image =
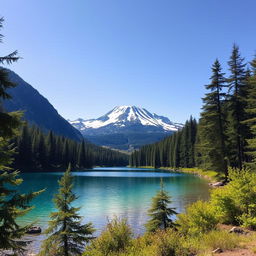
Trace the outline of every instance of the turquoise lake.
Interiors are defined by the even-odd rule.
[[[201,199],[206,200],[209,196],[209,187],[207,181],[194,175],[153,169],[125,168],[95,168],[91,170],[80,172],[73,172],[74,180],[74,193],[79,197],[73,205],[81,207],[80,214],[84,217],[83,222],[92,222],[97,230],[96,235],[101,231],[106,224],[108,220],[115,216],[127,218],[128,222],[131,226],[136,235],[144,232],[144,225],[147,220],[147,211],[150,206],[151,199],[159,189],[160,185],[160,179],[162,178],[166,189],[172,197],[172,207],[176,207],[177,212],[183,212],[187,205],[197,200]],[[20,220],[23,223],[28,223],[35,222],[44,229],[47,225],[48,217],[51,212],[55,210],[52,198],[58,189],[58,181],[64,173],[61,172],[46,172],[42,173],[24,173],[21,175],[24,181],[19,189],[22,192],[36,191],[45,188],[47,190],[32,202],[35,207],[32,211]],[[42,234],[33,238],[39,242],[42,238]]]

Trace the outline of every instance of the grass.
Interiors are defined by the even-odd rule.
[[[219,173],[215,171],[209,170],[205,170],[198,168],[179,168],[175,169],[170,167],[161,167],[158,169],[161,169],[171,171],[175,171],[187,173],[194,174],[204,178],[212,182],[220,181],[220,180],[224,179],[224,175],[222,175]],[[139,168],[151,169],[155,169],[154,168],[153,166],[139,166]]]
[[[218,172],[209,170],[205,170],[198,168],[194,167],[196,168],[178,168],[174,171],[177,171],[187,173],[194,174],[204,178],[212,182],[215,182],[223,179],[224,177],[224,176],[219,174]],[[174,170],[169,167],[162,167],[159,169],[170,170]]]
[[[219,175],[221,174],[215,171],[208,170],[204,170],[197,168],[181,168],[180,170],[183,172],[188,173],[192,173],[198,175],[207,179],[211,181],[218,181],[224,178],[224,175]]]
[[[228,233],[227,231],[223,230],[213,230],[208,233],[202,235],[198,237],[192,237],[187,240],[188,246],[192,252],[199,256],[203,256],[210,255],[212,251],[218,248],[220,248],[224,251],[228,250],[232,250],[243,247],[243,245],[249,241],[249,237],[242,236],[232,233]]]

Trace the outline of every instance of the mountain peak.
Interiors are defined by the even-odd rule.
[[[146,126],[151,127],[155,129],[156,128],[164,132],[176,131],[183,126],[180,124],[174,123],[170,121],[167,117],[160,116],[154,113],[150,113],[149,111],[144,108],[142,108],[132,105],[123,105],[121,106],[116,106],[110,111],[106,114],[96,119],[92,119],[86,120],[79,118],[73,121],[70,121],[71,124],[80,130],[86,131],[92,129],[98,129],[111,126],[119,127],[123,129],[126,127],[130,127],[134,125]]]
[[[70,122],[74,127],[81,131],[85,138],[96,144],[124,150],[132,150],[146,144],[152,143],[161,140],[166,136],[180,129],[184,125],[175,123],[169,120],[169,118],[152,113],[145,109],[132,105],[123,105],[121,106],[117,106],[104,115],[96,119],[84,120],[80,118]]]

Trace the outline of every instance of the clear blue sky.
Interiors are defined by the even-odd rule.
[[[23,58],[16,64],[10,67],[48,99],[64,118],[74,119],[78,117],[87,118],[98,117],[118,105],[135,105],[143,107],[155,113],[167,116],[172,120],[183,122],[191,115],[198,117],[201,105],[201,98],[204,94],[204,84],[208,84],[210,73],[210,67],[217,56],[225,67],[234,41],[239,45],[243,56],[249,61],[255,53],[256,47],[255,18],[256,0],[111,0],[75,0],[71,1],[57,0],[2,0],[0,15],[6,19],[2,32],[5,36],[4,42],[1,46],[1,55],[17,49]]]

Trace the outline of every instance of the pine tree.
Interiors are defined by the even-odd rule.
[[[152,202],[151,207],[148,211],[148,215],[150,216],[150,220],[145,225],[148,232],[154,232],[158,229],[165,229],[170,228],[175,226],[175,225],[170,217],[177,214],[175,208],[171,208],[167,206],[172,202],[171,198],[168,194],[164,189],[163,181],[161,179],[161,189],[157,193],[152,199]]]
[[[200,144],[197,144],[197,151],[200,152],[201,158],[201,167],[208,169],[215,170],[223,173],[227,176],[226,148],[225,123],[225,118],[224,114],[223,105],[225,94],[222,89],[226,86],[225,83],[226,79],[224,77],[224,73],[222,73],[221,65],[217,59],[212,66],[212,70],[211,83],[205,86],[208,91],[203,99],[203,105],[201,114],[199,130]]]
[[[51,167],[55,164],[55,160],[56,160],[55,158],[56,144],[54,136],[52,131],[50,131],[47,136],[45,141],[46,149],[46,156],[48,160],[48,161],[47,165]]]
[[[8,71],[6,68],[0,67],[0,128],[1,126],[0,133],[0,137],[12,137],[14,136],[16,132],[15,128],[19,127],[20,123],[20,115],[22,115],[18,112],[14,112],[10,113],[5,112],[2,106],[2,101],[11,98],[10,94],[7,91],[7,89],[15,87],[15,84],[10,81],[8,75],[9,77]],[[18,61],[19,57],[17,55],[18,53],[19,52],[15,51],[5,56],[0,57],[0,64],[3,65],[8,64],[8,65],[13,63],[14,62]],[[3,26],[4,19],[0,18],[0,30]],[[0,43],[2,43],[2,40],[3,36],[4,35],[0,34]]]
[[[246,88],[246,75],[244,59],[241,57],[238,46],[234,45],[233,48],[229,63],[230,76],[228,80],[228,122],[228,136],[229,144],[228,142],[229,161],[231,166],[239,168],[241,171],[245,157],[245,153],[244,155],[245,147],[245,140],[247,131],[247,127],[243,122],[246,118],[245,108],[246,104],[245,94]]]
[[[12,165],[14,150],[9,140],[14,138],[12,137],[18,134],[18,129],[21,123],[20,119],[21,113],[14,112],[10,113],[6,112],[0,107],[0,250],[12,250],[13,255],[22,254],[25,250],[26,242],[22,241],[22,237],[30,226],[22,226],[17,223],[17,218],[24,215],[31,209],[30,204],[31,200],[42,191],[26,194],[20,194],[15,187],[22,183],[22,179],[18,177],[19,171],[14,171],[8,166]],[[0,105],[2,100],[11,98],[9,94],[6,91],[7,89],[16,86],[9,81],[7,70],[1,67],[0,70]],[[18,59],[16,51],[4,57],[0,57],[0,64],[10,64]],[[0,28],[2,27],[3,19],[2,17],[0,20]],[[2,38],[0,34],[0,43]]]
[[[251,163],[249,163],[250,166],[251,164],[253,168],[256,168],[256,56],[251,63],[250,63],[252,71],[252,75],[248,80],[249,87],[248,94],[247,102],[246,111],[248,118],[245,122],[245,123],[248,127],[250,129],[251,135],[252,136],[247,139],[247,150],[246,154],[250,156],[251,158]]]
[[[86,162],[86,158],[85,145],[84,139],[81,144],[80,142],[80,145],[78,151],[78,158],[77,163],[79,168],[83,168],[87,166]]]
[[[78,215],[79,208],[74,207],[71,205],[77,198],[72,191],[73,185],[73,178],[71,175],[71,166],[70,164],[67,170],[62,177],[59,182],[59,192],[55,195],[54,200],[55,205],[58,211],[51,214],[48,229],[44,232],[49,235],[42,245],[42,249],[39,255],[46,256],[63,255],[61,256],[81,255],[84,248],[85,243],[92,239],[92,234],[94,230],[91,223],[89,223],[82,225],[81,222],[81,216]],[[53,252],[52,247],[55,251]]]

